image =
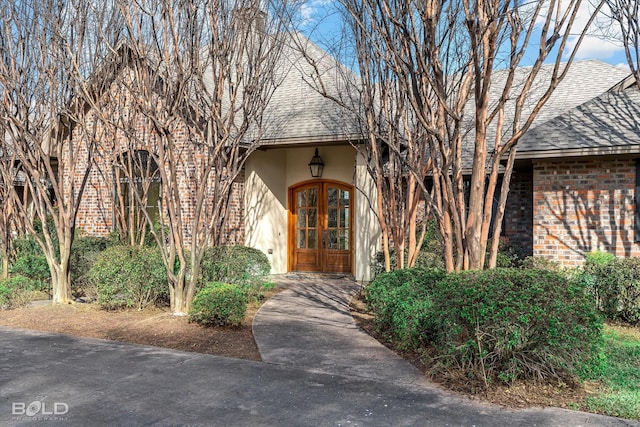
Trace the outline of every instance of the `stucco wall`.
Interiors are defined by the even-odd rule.
[[[640,244],[634,242],[634,212],[635,160],[627,158],[589,158],[583,159],[540,160],[534,162],[533,184],[534,188],[534,255],[555,259],[565,266],[582,265],[586,253],[597,250],[609,252],[621,257],[640,256]]]
[[[245,244],[259,249],[268,254],[271,263],[273,273],[286,273],[288,268],[288,242],[287,238],[288,222],[288,189],[293,185],[311,179],[308,163],[313,156],[315,148],[310,147],[274,149],[256,152],[248,159],[245,172]],[[355,250],[354,257],[354,275],[357,280],[370,280],[370,264],[375,252],[379,238],[377,223],[369,207],[370,203],[358,188],[363,189],[369,194],[375,194],[371,191],[372,185],[366,175],[366,168],[361,162],[356,166],[356,152],[351,146],[319,146],[319,153],[325,164],[322,178],[344,182],[355,186],[354,227]]]

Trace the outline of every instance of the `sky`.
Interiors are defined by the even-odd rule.
[[[588,36],[583,40],[575,60],[597,59],[621,67],[628,68],[622,45],[618,40],[620,32],[602,12],[596,21],[591,27]],[[328,48],[332,42],[340,37],[340,23],[335,11],[336,0],[306,0],[300,8],[299,21],[302,31],[314,41],[324,48]],[[583,27],[587,22],[593,10],[593,0],[585,0],[582,4],[577,17],[576,28]],[[569,41],[569,47],[573,46],[577,37],[572,37]]]

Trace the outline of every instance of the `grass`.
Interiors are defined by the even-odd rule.
[[[587,397],[581,406],[586,410],[629,419],[640,420],[640,328],[627,327],[623,326],[606,325],[604,331],[605,346],[604,351],[606,359],[598,373],[590,375],[587,379],[598,381],[598,393]]]

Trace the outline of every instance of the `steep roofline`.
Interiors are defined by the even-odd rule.
[[[627,144],[612,146],[568,148],[546,149],[539,149],[521,150],[519,143],[516,155],[516,159],[521,160],[567,157],[599,156],[612,155],[623,155],[640,153],[640,143],[635,144]],[[588,110],[590,106],[624,92],[629,89],[634,90],[635,82],[635,77],[631,74],[612,86],[605,92],[595,97],[590,99],[566,112],[539,124],[527,132],[529,134],[534,133],[555,122],[566,119],[576,113],[584,110]],[[526,133],[523,138],[527,137]]]

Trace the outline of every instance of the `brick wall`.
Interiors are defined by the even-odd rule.
[[[511,246],[517,253],[522,258],[533,254],[533,173],[531,169],[527,168],[520,170],[515,170],[512,175],[509,192],[505,209],[504,222],[504,234],[508,239]]]
[[[77,228],[84,234],[94,236],[106,236],[115,229],[114,220],[114,165],[118,156],[128,149],[155,151],[156,139],[150,122],[140,115],[134,114],[130,109],[130,94],[115,82],[108,97],[109,101],[104,103],[102,114],[112,120],[120,122],[120,127],[126,128],[126,132],[107,124],[101,123],[91,112],[84,122],[77,125],[73,135],[74,143],[84,155],[76,156],[80,159],[75,172],[68,165],[64,170],[67,180],[72,174],[77,188],[88,160],[88,141],[93,140],[96,144],[92,160],[94,164],[91,170],[81,201],[77,218]],[[199,145],[193,144],[194,132],[190,132],[185,122],[179,120],[174,123],[171,133],[177,148],[173,160],[178,171],[177,175],[178,191],[182,202],[180,206],[186,240],[190,242],[192,224],[195,213],[195,189],[203,183],[198,178],[197,167],[203,156]],[[222,244],[244,244],[244,172],[234,181],[232,194],[228,204],[224,229],[220,233]],[[213,178],[206,191],[209,198],[204,209],[212,209],[214,202]]]
[[[244,222],[244,186],[245,175],[243,169],[237,178],[233,185],[233,189],[229,201],[226,214],[226,221],[224,230],[221,236],[221,243],[225,245],[245,245]]]
[[[622,257],[640,256],[640,244],[634,242],[634,211],[635,159],[621,158],[594,158],[584,159],[548,160],[534,161],[533,170],[534,202],[534,255],[554,259],[566,266],[581,265],[584,260],[584,254],[596,250],[606,251]]]

